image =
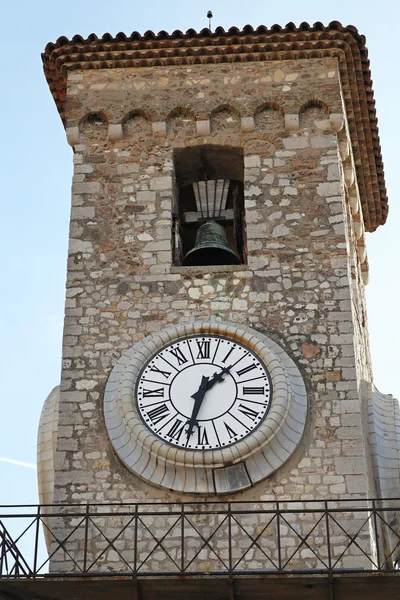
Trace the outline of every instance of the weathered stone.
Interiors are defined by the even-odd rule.
[[[210,135],[210,120],[208,119],[201,119],[196,121],[196,131],[198,135],[202,136],[206,136]]]
[[[74,183],[64,342],[60,422],[64,428],[59,440],[54,498],[67,502],[115,502],[194,499],[168,490],[168,474],[160,473],[160,465],[149,465],[160,478],[157,488],[134,476],[116,459],[104,428],[103,389],[116,361],[133,344],[152,334],[162,337],[169,325],[190,327],[192,320],[241,323],[269,335],[284,347],[301,370],[308,389],[309,421],[297,455],[277,470],[271,478],[262,481],[241,493],[241,500],[261,501],[299,500],[299,509],[317,497],[334,498],[368,493],[367,470],[364,464],[365,433],[361,424],[363,405],[358,391],[360,380],[371,380],[360,267],[355,258],[354,236],[363,233],[346,212],[346,183],[340,167],[337,135],[325,134],[329,115],[314,106],[299,115],[297,108],[320,96],[339,115],[343,103],[335,57],[310,60],[287,61],[257,63],[199,64],[194,67],[155,67],[84,70],[69,81],[72,117],[77,106],[80,115],[106,108],[118,123],[134,106],[155,117],[152,124],[139,114],[124,123],[124,137],[107,140],[107,129],[75,140],[75,175],[79,180]],[[243,178],[248,264],[236,266],[180,267],[173,265],[173,218],[179,214],[179,181],[175,180],[177,150],[201,147],[201,143],[239,149],[243,154],[236,178]],[[220,471],[219,492],[230,492],[250,474],[233,465],[232,473]],[[285,117],[278,111],[256,107],[261,89],[285,97]],[[283,535],[285,549],[297,543],[289,529]],[[285,446],[277,442],[271,461],[277,456],[285,460]],[[150,550],[149,536],[139,540],[144,557]],[[241,115],[256,115],[244,118],[225,108],[232,103]],[[117,568],[119,556],[110,553],[109,559]],[[129,527],[119,543],[129,544]],[[289,435],[296,435],[296,420],[292,420]],[[347,129],[343,128],[339,135],[342,148]],[[169,112],[185,104],[183,114]],[[303,549],[303,559],[315,559]],[[248,527],[260,526],[255,518]],[[252,477],[259,467],[251,466]],[[356,283],[353,291],[349,273]]]
[[[72,190],[73,194],[98,194],[101,190],[101,186],[100,182],[96,181],[87,182],[77,183],[72,185]]]
[[[303,343],[301,347],[302,349],[303,354],[305,358],[315,358],[319,354],[321,350],[319,346],[315,344],[307,343]]]
[[[117,165],[117,173],[120,175],[125,175],[129,174],[138,173],[139,171],[139,163],[128,163],[124,164],[121,164]]]

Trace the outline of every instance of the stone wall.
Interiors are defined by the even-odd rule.
[[[268,479],[239,495],[240,499],[267,501],[278,499],[306,502],[316,498],[363,497],[371,492],[366,460],[363,406],[359,388],[362,379],[371,379],[363,288],[366,277],[365,246],[354,166],[346,127],[336,58],[250,64],[74,71],[68,78],[67,113],[67,136],[75,151],[62,373],[55,484],[55,502],[174,501],[193,499],[150,486],[129,473],[112,451],[103,421],[102,400],[108,375],[121,353],[135,342],[167,326],[192,319],[228,321],[249,326],[267,334],[285,349],[300,369],[308,390],[309,412],[307,428],[299,449],[285,466]],[[171,266],[171,207],[174,182],[174,148],[204,144],[228,145],[243,148],[245,172],[244,179],[248,264],[237,267],[189,268]]]

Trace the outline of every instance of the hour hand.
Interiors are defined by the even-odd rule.
[[[210,377],[202,376],[202,379],[199,388],[191,397],[195,399],[195,401],[198,400],[203,399],[206,392],[208,388],[208,384],[209,378]]]
[[[207,385],[210,378],[203,376],[198,390],[191,396],[195,401],[192,412],[191,416],[188,422],[187,437],[187,442],[188,442],[193,432],[193,428],[197,425],[197,416],[201,407],[203,400],[207,390]]]

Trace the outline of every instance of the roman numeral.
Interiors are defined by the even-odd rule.
[[[236,437],[237,434],[236,433],[225,421],[224,424],[230,438]]]
[[[242,404],[241,403],[238,407],[238,410],[243,414],[253,420],[257,417],[259,413],[251,408],[249,408],[245,406]]]
[[[147,416],[149,417],[153,424],[156,424],[163,420],[169,413],[169,409],[165,403],[164,403],[159,406],[158,406],[147,412]]]
[[[177,441],[179,441],[180,436],[185,426],[185,425],[182,420],[176,419],[173,425],[167,434],[167,436],[171,437]]]
[[[255,369],[256,369],[256,365],[252,364],[238,371],[237,372],[238,375],[241,376]]]
[[[164,388],[160,388],[156,389],[143,389],[143,398],[148,397],[164,397]]]
[[[203,341],[201,342],[197,341],[198,348],[199,352],[198,351],[197,359],[206,359],[210,358],[210,341]]]
[[[233,345],[225,357],[222,361],[224,364],[228,358],[233,351],[234,349]]]
[[[181,348],[176,348],[174,349],[170,349],[169,352],[177,359],[179,367],[187,362],[187,359],[180,349]]]
[[[200,445],[209,445],[209,441],[208,439],[207,432],[206,428],[202,427],[198,427],[198,432],[197,430],[198,438],[197,444]]]
[[[168,378],[171,374],[171,372],[164,371],[159,368],[155,365],[150,368],[151,371],[159,373],[165,377],[166,378]]]
[[[243,387],[243,394],[254,394],[263,395],[264,393],[264,387]]]

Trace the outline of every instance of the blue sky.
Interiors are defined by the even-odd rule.
[[[322,21],[326,24],[333,20],[354,25],[366,36],[370,56],[390,207],[389,222],[367,238],[370,267],[370,283],[367,290],[372,357],[377,387],[384,393],[400,394],[400,385],[397,378],[400,355],[399,293],[398,272],[400,206],[397,197],[397,173],[399,166],[400,121],[398,117],[398,104],[400,80],[397,68],[399,5],[391,1],[353,0],[333,2],[287,0],[283,3],[230,1],[184,2],[180,0],[170,3],[156,0],[149,4],[123,0],[110,3],[103,0],[69,0],[67,4],[46,0],[21,0],[3,5],[0,38],[2,61],[2,92],[0,96],[2,142],[0,147],[2,178],[2,208],[0,224],[0,255],[2,290],[0,304],[1,355],[0,360],[2,385],[0,431],[0,504],[37,503],[36,474],[35,469],[2,460],[7,459],[32,464],[36,462],[37,424],[44,399],[59,379],[72,161],[72,151],[66,142],[63,127],[43,75],[40,55],[46,44],[62,35],[70,37],[78,33],[82,35],[152,30],[201,29],[208,24],[206,16],[208,8],[214,12],[213,26],[265,25]]]

